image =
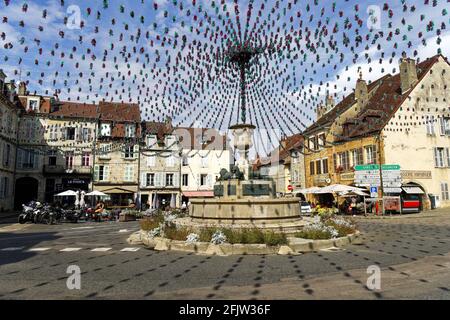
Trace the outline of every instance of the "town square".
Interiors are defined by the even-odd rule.
[[[0,225],[0,300],[357,300],[450,300],[450,119],[449,6],[446,0],[361,3],[357,1],[223,0],[59,1],[55,0],[5,1],[0,2]],[[218,316],[269,315],[272,305],[235,306],[221,310],[199,304],[183,303],[177,315]]]

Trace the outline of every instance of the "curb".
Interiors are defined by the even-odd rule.
[[[141,230],[129,236],[128,241],[135,241],[139,236],[139,242],[151,249],[158,251],[173,251],[194,253],[200,255],[215,255],[219,256],[242,255],[291,255],[312,252],[323,249],[327,249],[345,246],[351,244],[361,244],[360,235],[359,231],[353,234],[341,238],[326,240],[312,240],[296,238],[288,238],[290,244],[278,246],[268,246],[265,244],[228,244],[228,243],[217,245],[205,242],[193,243],[189,243],[157,237],[153,238],[149,237],[146,231]]]

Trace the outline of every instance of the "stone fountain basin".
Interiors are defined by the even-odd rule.
[[[177,220],[177,225],[191,227],[195,229],[214,227],[235,228],[248,229],[255,228],[280,232],[292,233],[298,231],[305,225],[305,221],[300,217],[299,198],[281,198],[277,199],[257,197],[247,197],[243,199],[218,198],[212,199],[195,199],[191,201],[189,217]]]

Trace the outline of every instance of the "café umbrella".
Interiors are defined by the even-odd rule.
[[[69,196],[73,196],[77,197],[78,193],[77,195],[77,192],[70,190],[66,190],[68,191],[65,191],[56,195],[57,196],[62,196],[60,197]]]

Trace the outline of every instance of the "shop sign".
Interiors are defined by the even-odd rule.
[[[403,179],[432,179],[432,172],[430,171],[422,171],[406,170],[402,170],[401,173],[401,175]]]

